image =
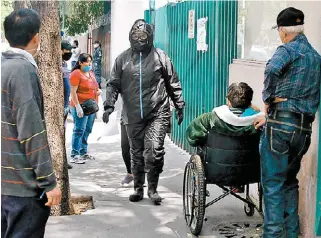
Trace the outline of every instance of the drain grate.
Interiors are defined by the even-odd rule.
[[[220,237],[229,238],[257,238],[261,237],[262,231],[262,224],[260,223],[240,222],[232,222],[234,223],[230,223],[220,224],[214,228],[214,231],[216,231]]]

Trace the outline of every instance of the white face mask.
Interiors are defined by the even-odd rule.
[[[94,44],[94,48],[97,48],[99,45],[98,44]]]
[[[32,55],[34,58],[39,54],[40,50],[40,43],[39,43],[35,53],[32,52],[36,49],[35,48],[28,50],[27,51],[32,54]]]
[[[34,56],[35,58],[39,53],[41,48],[40,47],[40,42],[37,48],[37,50]]]

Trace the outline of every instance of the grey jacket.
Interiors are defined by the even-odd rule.
[[[36,65],[31,55],[24,51],[18,49],[14,49],[3,53],[1,60],[1,130],[2,137],[1,142],[1,194],[20,197],[34,197],[38,196],[43,192],[51,191],[56,185],[56,178],[53,169],[52,162],[47,137],[47,133],[44,118],[44,108],[42,91]]]

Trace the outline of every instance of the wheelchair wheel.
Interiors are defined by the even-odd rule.
[[[186,222],[189,227],[192,234],[197,236],[201,233],[205,213],[206,191],[205,180],[205,176],[203,166],[201,159],[198,155],[193,155],[190,160],[186,165],[184,174],[183,195],[183,205],[185,218]]]
[[[244,203],[244,211],[247,216],[251,217],[253,216],[255,212],[255,208],[254,205],[251,204],[251,205],[247,203]]]

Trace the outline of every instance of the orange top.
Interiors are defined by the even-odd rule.
[[[91,70],[89,73],[89,77],[84,74],[80,69],[76,69],[78,70],[73,71],[70,76],[70,82],[71,86],[78,86],[77,93],[79,103],[81,104],[85,101],[91,99],[95,99],[98,104],[98,94],[99,87],[94,74]],[[74,108],[75,104],[71,99],[70,105]]]

